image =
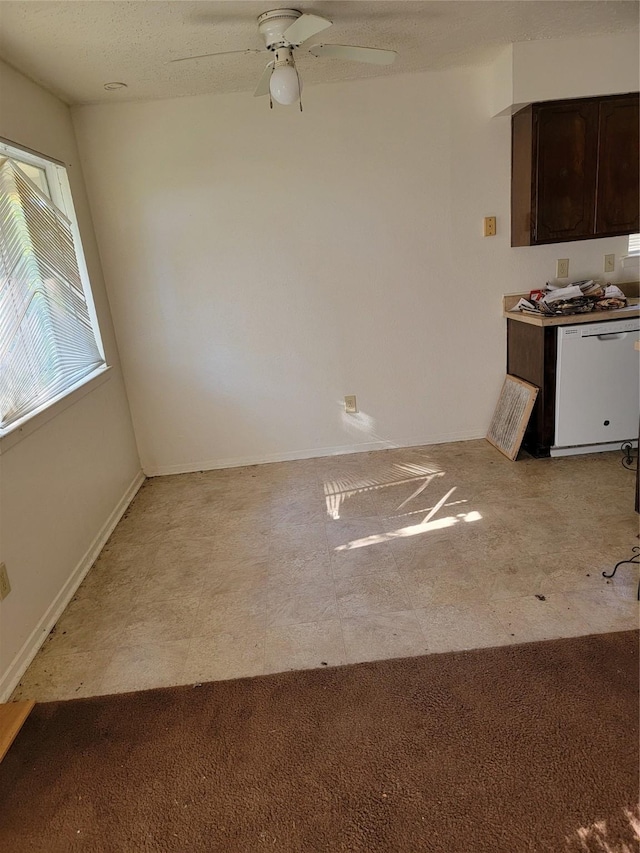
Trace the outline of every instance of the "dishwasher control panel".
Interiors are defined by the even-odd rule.
[[[637,318],[630,318],[630,319],[600,322],[563,327],[567,340],[576,337],[589,337],[603,335],[617,334],[629,332],[637,332],[640,327],[640,320]]]

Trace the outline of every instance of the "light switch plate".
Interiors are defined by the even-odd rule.
[[[489,216],[484,218],[484,237],[495,236],[497,232],[496,223],[496,216]]]
[[[351,414],[358,413],[357,403],[355,395],[347,395],[344,397],[345,409],[345,413]]]

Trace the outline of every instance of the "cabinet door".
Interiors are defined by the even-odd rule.
[[[597,150],[598,138],[598,102],[591,100],[576,100],[539,105],[536,111],[535,199],[534,203],[535,243],[578,239],[593,236],[594,230]]]
[[[599,160],[596,199],[596,235],[601,236],[640,232],[639,199],[639,162],[640,154],[639,131],[639,99],[637,94],[618,98],[603,100],[600,105],[599,128]]]

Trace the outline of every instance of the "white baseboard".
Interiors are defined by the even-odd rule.
[[[7,701],[53,627],[72,598],[114,529],[135,496],[145,479],[141,470],[135,476],[121,499],[106,521],[56,597],[49,607],[7,669],[0,678],[0,702]]]
[[[146,476],[151,477],[246,466],[347,454],[405,447],[411,447],[484,438],[485,434],[465,432],[423,437],[403,443],[382,440],[351,445],[325,447],[281,453],[229,458],[222,458],[155,466],[144,466]]]
[[[377,441],[360,444],[344,446],[320,448],[281,453],[211,459],[200,461],[186,462],[152,468],[145,468],[145,473],[149,477],[193,472],[197,471],[239,467],[253,465],[296,460],[326,456],[385,449],[398,446],[390,442]]]

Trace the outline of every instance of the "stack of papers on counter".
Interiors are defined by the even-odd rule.
[[[542,291],[536,292],[542,294],[537,298],[524,299],[522,297],[512,310],[550,316],[585,313],[595,310],[609,310],[626,306],[627,300],[623,292],[615,285],[604,286],[594,280],[584,280],[564,286],[559,286],[548,283]]]

